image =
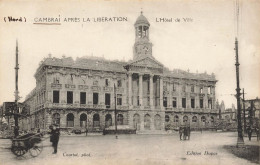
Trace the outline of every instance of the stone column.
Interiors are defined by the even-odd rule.
[[[155,75],[150,74],[150,82],[149,80],[150,85],[149,83],[150,89],[150,106],[152,109],[154,105],[153,101],[154,97],[153,93],[154,95],[153,90],[153,76]]]
[[[183,83],[178,83],[178,90],[177,88],[178,92],[178,101],[177,99],[178,104],[178,108],[182,108],[182,91],[181,93],[182,89],[182,85],[181,84]]]
[[[80,92],[79,91],[75,91],[74,90],[73,95],[75,95],[73,99],[73,104],[76,103],[74,104],[79,104],[80,102]]]
[[[163,78],[164,77],[160,76],[160,107],[163,108]]]
[[[128,73],[128,82],[129,96],[129,106],[133,105],[132,100],[132,73]]]
[[[144,129],[144,113],[141,113],[140,116],[140,130],[143,131]]]
[[[143,74],[139,73],[139,102],[140,106],[143,106],[143,85],[142,87],[143,79]]]

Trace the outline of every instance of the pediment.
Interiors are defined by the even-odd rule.
[[[150,67],[153,68],[163,68],[163,65],[161,63],[154,59],[150,57],[144,57],[146,58],[139,59],[134,61],[129,64],[129,65],[136,66]]]

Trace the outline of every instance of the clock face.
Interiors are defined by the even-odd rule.
[[[143,49],[144,53],[147,54],[149,50],[150,49],[146,46],[144,46]]]
[[[147,45],[137,45],[135,48],[136,55],[137,54],[147,54],[151,52],[151,50],[149,46]]]

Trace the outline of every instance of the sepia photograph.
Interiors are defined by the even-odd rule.
[[[260,88],[260,23],[258,19],[260,12],[260,1],[256,0],[110,0],[49,1],[45,0],[35,1],[31,0],[0,0],[0,165],[44,165],[55,164],[70,165],[79,164],[102,165],[218,165],[226,164],[243,165],[259,164]]]

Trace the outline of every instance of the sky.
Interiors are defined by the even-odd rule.
[[[238,35],[236,32],[235,1],[217,0],[188,0],[184,1],[178,0],[169,1],[163,0],[159,1],[151,0],[115,1],[111,0],[103,1],[36,1],[9,1],[1,0],[0,5],[0,103],[7,101],[14,101],[15,81],[15,45],[17,39],[19,47],[19,93],[22,102],[36,84],[34,75],[41,61],[50,54],[54,57],[62,58],[62,56],[71,57],[75,60],[77,57],[90,56],[102,57],[112,60],[123,60],[127,61],[133,59],[133,47],[135,40],[135,33],[134,24],[141,10],[150,23],[150,40],[153,44],[153,56],[167,68],[187,70],[194,73],[214,73],[218,81],[216,85],[216,98],[220,101],[224,101],[227,109],[237,102],[234,96],[236,92],[235,51],[235,37],[238,37],[239,45],[240,79],[240,87],[245,89],[245,99],[254,99],[260,94],[260,36],[258,16],[260,12],[260,2],[256,0],[240,0]],[[39,25],[33,24],[38,18],[60,18],[62,25]],[[98,17],[127,17],[127,21],[119,22],[93,22],[93,19]],[[23,18],[22,22],[8,22],[8,17]],[[64,22],[64,18],[79,18],[81,22]],[[156,22],[160,18],[172,18],[174,22]],[[89,18],[91,22],[82,22],[83,18]],[[190,22],[185,22],[183,18],[189,18]],[[175,22],[178,18],[181,22]]]

